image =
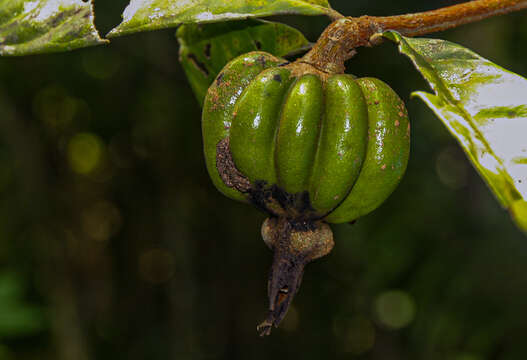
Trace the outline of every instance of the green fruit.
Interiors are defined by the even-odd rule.
[[[255,205],[271,215],[262,225],[262,237],[274,254],[268,285],[269,309],[267,317],[257,328],[260,335],[268,335],[273,327],[280,323],[299,288],[306,263],[330,253],[334,245],[332,232],[326,222],[337,223],[352,221],[374,210],[388,197],[398,184],[406,168],[409,152],[409,122],[404,104],[391,88],[380,80],[369,78],[357,79],[351,75],[322,72],[301,59],[292,64],[264,52],[252,52],[239,57],[228,63],[208,90],[204,103],[202,122],[205,156],[209,173],[216,187],[228,197]]]
[[[404,104],[394,91],[382,81],[372,78],[356,78],[347,74],[327,74],[301,62],[290,64],[284,60],[262,52],[252,52],[234,59],[223,69],[209,89],[205,99],[202,121],[205,156],[209,173],[216,187],[227,196],[237,200],[252,203],[273,215],[297,221],[324,221],[334,223],[350,222],[374,210],[392,193],[405,171],[409,154],[409,122]]]

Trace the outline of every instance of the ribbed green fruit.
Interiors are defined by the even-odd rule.
[[[209,89],[204,104],[202,123],[205,156],[209,173],[216,187],[227,196],[237,200],[252,203],[274,215],[296,220],[314,221],[319,220],[335,223],[352,221],[374,210],[392,193],[405,171],[409,154],[409,122],[404,103],[390,87],[380,80],[372,78],[356,78],[347,74],[325,74],[303,63],[291,63],[263,52],[253,52],[238,57],[225,66]]]

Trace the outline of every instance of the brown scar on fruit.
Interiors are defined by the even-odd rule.
[[[243,193],[247,193],[251,188],[251,183],[236,167],[232,158],[230,147],[230,141],[228,136],[216,144],[216,165],[219,173],[222,180],[228,187],[233,188]]]

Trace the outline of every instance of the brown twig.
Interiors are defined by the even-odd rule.
[[[527,8],[527,0],[476,0],[464,3],[426,12],[384,17],[362,16],[358,18],[347,17],[335,20],[323,33],[313,48],[299,61],[308,63],[323,71],[331,73],[344,73],[344,62],[349,59],[356,53],[355,49],[362,46],[371,46],[377,44],[379,37],[375,36],[388,30],[395,30],[406,36],[416,36],[444,30],[490,17],[500,15]]]

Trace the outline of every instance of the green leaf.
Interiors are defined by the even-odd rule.
[[[284,24],[257,20],[247,20],[208,24],[190,24],[181,26],[176,33],[180,44],[180,60],[192,88],[200,104],[202,103],[208,88],[222,68],[232,59],[247,52],[259,50],[265,51],[277,56],[282,56],[308,48],[308,40],[297,30]]]
[[[443,122],[451,133],[459,142],[472,163],[487,183],[501,204],[510,211],[513,218],[519,227],[527,233],[527,79],[500,67],[462,46],[443,40],[419,38],[406,38],[395,32],[386,32],[384,36],[398,43],[400,52],[408,56],[436,93],[417,92],[413,93],[424,101]]]
[[[175,0],[132,0],[124,12],[122,23],[108,34],[108,37],[114,37],[141,31],[152,30],[176,26],[182,23],[205,23],[245,19],[253,17],[261,17],[284,14],[321,15],[333,12],[327,0]]]
[[[77,0],[0,0],[0,55],[9,55],[13,56],[64,51],[68,51],[78,48],[102,44],[108,41],[100,38],[93,24],[93,14],[91,2],[85,2]]]

